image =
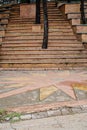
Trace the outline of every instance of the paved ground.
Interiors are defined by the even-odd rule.
[[[63,71],[59,71],[55,70],[56,71],[0,71],[0,109],[6,109],[10,111],[25,112],[29,113],[43,111],[51,109],[56,109],[60,107],[66,107],[64,106],[71,107],[76,107],[80,106],[87,105],[87,71],[85,70],[70,70],[72,71],[67,70]]]
[[[0,124],[0,130],[39,130],[37,129],[44,130],[87,130],[87,113],[84,114],[84,113],[80,114],[71,115],[63,116],[59,116],[47,118],[39,119],[35,120],[35,119],[32,120],[22,121],[14,123],[8,123]]]

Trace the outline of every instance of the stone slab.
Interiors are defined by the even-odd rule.
[[[0,14],[0,19],[3,18],[8,18],[9,16],[9,14]]]
[[[5,30],[1,30],[3,31],[0,31],[0,38],[1,36],[4,37],[5,35]]]
[[[77,12],[77,13],[80,12],[80,4],[78,3],[73,4],[75,3],[71,4],[65,4],[60,6],[61,11],[66,14],[68,13],[72,13]]]
[[[76,32],[79,33],[87,33],[87,24],[83,25],[76,26]]]
[[[87,34],[83,34],[81,35],[82,41],[83,42],[87,42]]]
[[[80,13],[74,12],[76,13],[68,13],[67,16],[68,19],[73,19],[71,18],[75,19],[76,18],[80,19],[81,17],[81,13]],[[85,15],[86,19],[87,17],[87,12]]]
[[[79,13],[68,13],[67,16],[68,19],[73,19],[77,18],[80,19],[81,18],[81,14]]]
[[[39,24],[35,24],[37,25],[32,25],[32,32],[40,32],[42,28],[43,27]]]
[[[36,8],[35,4],[20,4],[20,17],[25,18],[35,18],[36,12]]]
[[[71,19],[70,22],[71,25],[79,25],[80,23],[80,19]]]
[[[1,19],[1,24],[8,24],[8,19]]]

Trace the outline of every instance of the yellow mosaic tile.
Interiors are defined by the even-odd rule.
[[[17,88],[22,87],[28,84],[24,84],[20,83],[18,84],[11,84],[3,87],[8,88]]]
[[[72,87],[77,89],[87,91],[87,84],[81,83],[75,83],[71,85],[73,86]]]
[[[48,86],[50,87],[41,88],[40,91],[40,100],[43,100],[53,93],[59,89],[54,86]]]

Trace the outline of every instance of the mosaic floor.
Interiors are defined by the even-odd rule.
[[[74,106],[78,106],[87,105],[87,71],[83,70],[75,70],[69,71],[67,70],[63,71],[59,71],[55,70],[57,71],[0,71],[0,109],[6,109],[11,111],[28,112],[41,111],[49,109],[56,108],[63,106],[67,106],[71,107]]]

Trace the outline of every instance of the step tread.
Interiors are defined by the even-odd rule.
[[[51,60],[54,59],[58,59],[59,61],[60,57],[62,59],[66,58],[64,59],[70,59],[68,58],[73,59],[73,58],[78,59],[84,59],[82,58],[86,59],[87,57],[87,55],[83,54],[85,55],[75,55],[77,54],[73,55],[74,54],[70,55],[69,54],[65,55],[32,55],[34,54],[30,55],[26,55],[22,54],[23,55],[11,55],[13,56],[9,55],[5,55],[7,56],[3,55],[2,56],[1,55],[0,60],[21,60],[26,59],[24,60],[29,59],[47,59],[51,58]]]
[[[67,58],[69,59],[65,58],[60,58],[62,59],[58,58],[60,59],[54,59],[56,58],[52,59],[48,58],[50,59],[46,58],[48,59],[43,58],[45,59],[39,58],[36,59],[36,58],[33,59],[23,59],[13,60],[15,59],[11,60],[12,59],[8,60],[2,60],[1,59],[0,64],[3,63],[20,63],[18,64],[24,63],[28,63],[26,64],[31,63],[29,64],[33,63],[37,64],[38,63],[43,63],[41,64],[46,63],[50,63],[48,64],[53,63],[87,63],[87,58],[69,58],[71,59]]]

